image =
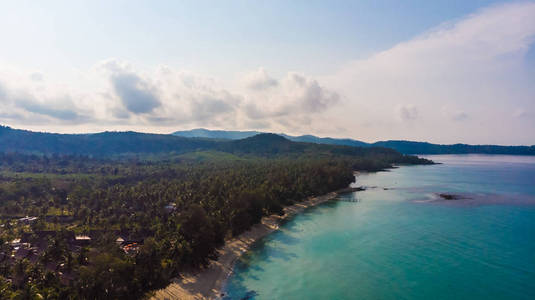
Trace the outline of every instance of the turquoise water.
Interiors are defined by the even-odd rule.
[[[355,185],[369,187],[366,191],[342,195],[336,200],[308,210],[288,221],[276,232],[255,244],[252,250],[239,261],[226,287],[227,299],[493,299],[535,299],[535,157],[462,155],[458,156],[429,156],[442,165],[401,167],[388,172],[358,175]],[[437,193],[454,193],[466,198],[459,200],[441,200]],[[353,202],[339,200],[359,200]]]

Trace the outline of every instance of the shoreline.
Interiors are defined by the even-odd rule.
[[[346,188],[319,196],[311,197],[306,200],[284,208],[284,216],[272,215],[263,217],[260,223],[253,226],[247,231],[234,238],[227,240],[222,248],[217,250],[219,257],[217,261],[211,261],[207,267],[191,273],[185,273],[173,278],[168,286],[155,292],[150,298],[152,300],[167,300],[176,299],[187,300],[210,299],[217,299],[221,298],[222,289],[227,279],[232,273],[236,260],[249,250],[250,246],[257,241],[271,233],[279,229],[280,222],[289,218],[307,209],[334,199],[340,194],[358,190],[358,188]]]

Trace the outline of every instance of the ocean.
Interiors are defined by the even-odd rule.
[[[500,299],[535,299],[535,157],[486,155],[443,155],[426,157],[443,164],[427,166],[402,166],[386,172],[358,174],[354,186],[364,186],[365,191],[340,195],[337,199],[310,209],[286,221],[279,230],[254,244],[251,250],[236,263],[235,268],[225,287],[226,299]],[[445,200],[439,194],[454,195],[460,199]]]

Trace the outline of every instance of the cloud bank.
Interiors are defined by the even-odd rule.
[[[148,71],[141,71],[127,62],[111,59],[99,63],[88,71],[85,77],[93,83],[89,90],[67,91],[62,87],[49,84],[40,73],[35,72],[9,79],[10,76],[0,76],[0,105],[3,112],[0,116],[0,121],[15,125],[19,124],[24,127],[30,125],[50,127],[51,123],[59,126],[76,125],[80,128],[93,128],[97,130],[123,128],[151,128],[146,131],[172,130],[179,128],[198,126],[237,129],[278,129],[282,131],[288,128],[300,128],[308,124],[312,115],[324,112],[337,103],[339,96],[334,92],[321,86],[317,81],[302,74],[290,72],[285,78],[276,79],[269,76],[263,68],[251,72],[238,82],[238,88],[230,90],[216,80],[164,66],[160,66]]]

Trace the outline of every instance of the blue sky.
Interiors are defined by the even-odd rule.
[[[267,65],[277,67],[275,71],[285,73],[288,69],[315,72],[329,70],[349,59],[361,58],[399,43],[445,22],[450,22],[498,1],[441,1],[45,1],[8,1],[2,5],[0,15],[2,34],[6,40],[1,53],[5,59],[30,68],[57,69],[58,65],[63,69],[90,67],[98,61],[112,57],[134,62],[143,65],[163,64],[205,71],[210,74],[215,70],[222,72],[229,68],[233,71]]]
[[[14,127],[65,132],[84,132],[108,129],[165,132],[196,127],[227,129],[252,129],[358,138],[369,141],[387,139],[413,139],[447,143],[454,142],[514,144],[535,144],[534,69],[534,1],[441,1],[0,1],[0,122]],[[498,117],[504,125],[495,128]]]

